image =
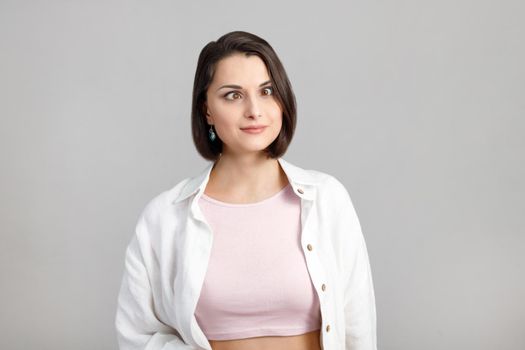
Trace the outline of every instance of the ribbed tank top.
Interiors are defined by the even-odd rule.
[[[300,199],[294,192],[290,184],[271,197],[254,203],[239,204],[223,202],[203,194],[200,198],[199,205],[213,232],[213,242],[211,254],[204,282],[195,312],[197,322],[209,340],[227,340],[263,336],[276,336],[297,335],[320,329],[321,319],[319,300],[310,278],[300,240],[301,225],[300,216],[301,212]]]

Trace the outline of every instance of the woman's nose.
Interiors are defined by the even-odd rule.
[[[246,107],[245,116],[248,117],[256,117],[260,115],[261,113],[259,103],[259,101],[257,101],[257,97],[253,96],[246,98]]]

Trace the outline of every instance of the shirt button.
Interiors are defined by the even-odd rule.
[[[311,251],[312,251],[313,248],[311,244],[308,244],[307,247],[308,250]]]
[[[324,284],[323,283],[321,288],[323,292],[324,291],[326,290],[326,285]]]
[[[298,188],[297,191],[302,194],[305,192],[300,188]]]
[[[326,332],[329,332],[330,330],[330,325],[327,325],[326,328]]]

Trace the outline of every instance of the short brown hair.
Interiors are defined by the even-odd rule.
[[[282,125],[280,133],[274,141],[264,150],[268,157],[275,158],[282,156],[286,151],[294,135],[296,124],[296,99],[284,68],[276,53],[267,41],[253,34],[243,31],[234,31],[223,35],[216,41],[209,42],[202,50],[199,56],[194,80],[191,112],[193,141],[199,153],[206,159],[215,161],[222,152],[222,141],[217,137],[213,142],[208,138],[209,126],[206,121],[206,110],[204,104],[207,98],[206,93],[213,79],[217,64],[220,60],[237,53],[243,53],[247,56],[256,55],[262,59],[268,70],[270,78],[274,88],[274,94],[282,110]]]

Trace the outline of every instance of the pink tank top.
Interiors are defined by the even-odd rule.
[[[213,242],[210,260],[202,289],[195,312],[197,322],[209,340],[227,340],[263,336],[276,336],[297,335],[320,329],[321,319],[319,300],[309,275],[300,241],[301,224],[300,219],[300,198],[293,193],[293,187],[289,184],[271,197],[258,202],[243,204],[226,203],[202,194],[199,203],[201,209],[213,232]]]

